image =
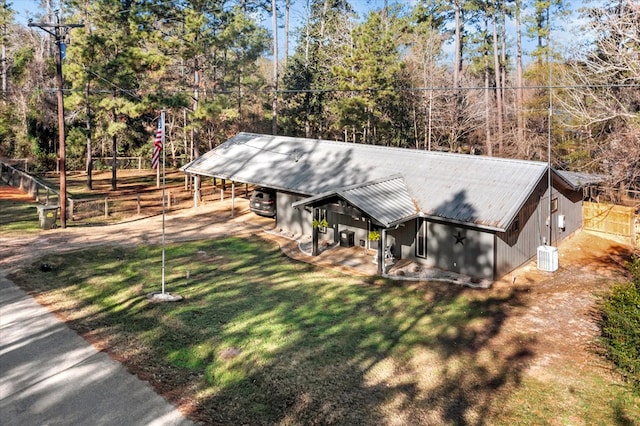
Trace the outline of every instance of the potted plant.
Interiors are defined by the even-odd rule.
[[[317,219],[313,219],[312,224],[313,228],[316,229],[320,228],[324,228],[328,227],[328,222],[326,219],[318,220]]]
[[[380,240],[381,236],[379,231],[375,229],[374,229],[370,231],[369,232],[367,237],[369,241],[374,241],[376,242]],[[368,251],[369,253],[373,252],[373,262],[377,264],[378,249],[377,251],[378,246],[377,242],[373,247],[369,247]]]

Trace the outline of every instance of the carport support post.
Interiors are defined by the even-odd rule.
[[[194,184],[194,207],[198,207],[199,206],[200,196],[200,175],[195,175]]]
[[[235,203],[235,182],[232,181],[231,196],[231,215],[232,219],[234,217]]]
[[[319,235],[318,226],[312,226],[312,255],[316,257],[319,253],[318,244],[318,237]],[[313,208],[313,212],[312,216],[314,220],[318,220],[318,209],[314,207]]]

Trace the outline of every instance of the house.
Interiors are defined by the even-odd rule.
[[[456,154],[329,141],[245,133],[241,133],[181,168],[185,173],[219,178],[271,188],[277,192],[276,227],[288,230],[295,234],[312,235],[315,255],[320,241],[338,242],[342,245],[359,245],[378,249],[378,271],[385,273],[384,255],[391,251],[395,259],[410,259],[423,265],[486,280],[496,280],[536,256],[538,246],[553,245],[582,227],[582,203],[581,176],[550,170],[547,163],[471,155]],[[378,231],[379,241],[369,241],[370,231]]]

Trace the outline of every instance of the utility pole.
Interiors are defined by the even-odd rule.
[[[57,93],[58,114],[59,136],[59,162],[60,184],[59,205],[60,203],[60,220],[62,228],[66,228],[66,206],[67,202],[66,191],[65,141],[65,130],[64,117],[62,61],[63,41],[71,28],[83,27],[83,24],[61,24],[58,11],[56,14],[56,23],[48,23],[42,22],[34,23],[30,21],[28,27],[37,27],[53,36],[57,47],[55,59],[56,69],[56,75],[58,88]]]
[[[9,12],[8,7],[5,0],[3,0],[2,5],[2,55],[1,59],[2,63],[2,96],[3,100],[6,100],[7,92],[8,88],[7,79],[7,59],[6,55],[7,33],[7,22],[9,18]]]

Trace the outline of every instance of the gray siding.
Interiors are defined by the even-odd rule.
[[[413,258],[415,253],[414,244],[416,233],[416,220],[411,220],[401,225],[396,229],[392,229],[387,232],[390,242],[393,241],[394,255],[395,259],[408,258]]]
[[[547,219],[549,207],[546,179],[542,179],[520,210],[508,231],[499,233],[451,224],[425,220],[427,231],[427,258],[417,258],[416,253],[417,220],[412,219],[399,226],[386,231],[388,245],[394,245],[394,254],[396,258],[410,259],[424,265],[471,276],[482,279],[498,279],[534,257],[538,247],[548,239]],[[557,209],[551,217],[552,231],[552,241],[554,245],[582,227],[582,200],[580,191],[573,191],[562,187],[553,189],[551,199],[557,199]],[[306,197],[278,191],[277,196],[278,210],[277,227],[299,235],[312,235],[312,214],[302,208],[294,209],[291,204]],[[349,230],[355,232],[354,243],[357,247],[363,241],[366,248],[376,248],[376,243],[367,240],[370,225],[368,220],[344,214],[328,211],[327,218],[329,225],[325,233],[318,234],[321,241],[338,242],[340,231]],[[565,229],[558,228],[558,215],[565,215]]]
[[[312,213],[301,208],[297,210],[290,205],[295,202],[301,200],[303,197],[281,192],[277,192],[277,212],[276,227],[289,231],[297,235],[312,235]]]
[[[496,279],[503,276],[536,256],[538,246],[546,243],[549,239],[549,229],[547,225],[549,214],[549,200],[546,180],[543,179],[520,211],[515,222],[506,233],[496,233]],[[580,192],[553,188],[551,199],[557,199],[558,209],[551,215],[551,242],[555,245],[582,227],[582,197]],[[558,228],[558,217],[563,214],[565,218],[565,229]],[[515,223],[519,225],[519,230],[514,227]]]
[[[427,257],[425,263],[429,266],[470,276],[483,279],[494,279],[494,241],[493,234],[473,229],[458,226],[439,223],[429,222],[427,234]]]
[[[544,189],[544,185],[541,184],[534,192],[522,208],[511,226],[507,232],[496,234],[496,279],[502,276],[531,259],[531,257],[535,255],[537,247],[542,244],[544,236],[546,232],[546,213],[547,208],[543,208],[540,202],[540,194]]]
[[[336,242],[339,241],[341,231],[349,230],[354,232],[354,245],[359,246],[361,241],[365,243],[364,247],[368,247],[369,242],[367,239],[369,229],[368,220],[354,218],[348,215],[332,212],[334,213],[329,213],[329,217],[328,221],[330,226],[334,226]]]

